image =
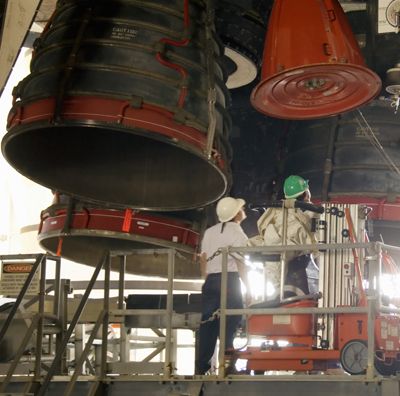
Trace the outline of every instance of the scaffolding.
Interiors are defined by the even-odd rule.
[[[8,315],[2,314],[3,325],[0,331],[0,341],[11,329],[10,325],[18,318],[29,319],[30,324],[25,334],[19,334],[20,348],[9,364],[2,365],[0,381],[0,395],[19,394],[40,396],[53,394],[76,395],[114,394],[118,390],[119,394],[129,394],[130,384],[135,383],[135,394],[147,394],[158,391],[164,394],[199,395],[202,390],[204,395],[221,394],[241,394],[245,383],[249,394],[255,394],[261,389],[278,389],[285,384],[296,383],[292,392],[305,388],[309,394],[317,394],[329,384],[329,391],[352,389],[351,394],[373,394],[388,396],[399,395],[399,381],[396,375],[385,379],[374,370],[375,348],[374,322],[377,315],[383,313],[399,315],[400,309],[387,307],[382,304],[379,278],[382,272],[382,252],[400,251],[400,249],[377,242],[362,243],[319,244],[317,248],[325,252],[338,251],[359,251],[358,257],[368,263],[368,279],[371,286],[367,291],[367,305],[363,307],[322,307],[294,309],[288,308],[258,308],[226,309],[227,265],[227,256],[237,251],[248,256],[255,253],[262,255],[298,250],[299,246],[250,247],[221,249],[223,264],[221,284],[220,335],[220,345],[224,345],[226,319],[227,315],[280,315],[303,314],[325,315],[342,314],[365,314],[368,318],[368,360],[365,374],[356,376],[342,375],[329,376],[317,374],[281,375],[226,374],[225,369],[225,351],[220,347],[218,357],[218,372],[214,375],[199,376],[195,375],[178,376],[174,369],[174,324],[178,315],[174,310],[173,302],[174,286],[174,259],[176,251],[168,249],[168,280],[162,283],[166,288],[166,307],[162,309],[124,309],[125,279],[125,256],[136,252],[106,252],[96,267],[83,295],[74,312],[68,312],[68,295],[71,291],[71,282],[60,278],[60,259],[42,254],[0,256],[0,260],[33,259],[34,263],[32,270]],[[149,370],[139,367],[149,363],[151,356],[145,362],[129,362],[130,343],[124,328],[126,319],[133,316],[164,317],[166,331],[161,334],[163,343],[156,347],[153,356],[163,350],[164,358],[161,369],[155,374],[148,374]],[[94,317],[89,337],[85,343],[81,327],[83,313],[102,269],[104,269],[105,278],[101,285],[104,289],[101,310],[89,313]],[[37,308],[37,312],[19,310],[32,278],[38,269],[41,273],[39,294],[24,305]],[[108,354],[110,347],[108,333],[109,323],[119,323],[121,327],[120,339],[112,343],[118,345],[119,351],[116,361],[109,361]],[[110,258],[120,256],[119,282],[110,282]],[[56,262],[56,278],[49,286],[45,279],[47,259]],[[36,335],[35,352],[27,358],[24,354],[28,341]],[[74,344],[74,363],[71,371],[67,353],[73,335]],[[110,303],[110,286],[117,286],[118,292],[116,307]],[[94,368],[90,356],[97,333],[101,332],[101,342],[95,347]],[[55,294],[51,297],[52,313],[45,311],[50,292]],[[200,316],[196,315],[192,327],[198,327]],[[304,245],[301,249],[308,250],[316,246]],[[292,385],[287,385],[287,390],[291,389]],[[83,370],[84,364],[89,369]],[[290,391],[283,392],[289,396]]]

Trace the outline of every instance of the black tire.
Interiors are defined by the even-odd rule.
[[[381,351],[377,351],[374,363],[375,368],[378,373],[384,376],[388,376],[395,375],[398,368],[398,362],[393,358],[387,358],[383,359],[382,355]]]

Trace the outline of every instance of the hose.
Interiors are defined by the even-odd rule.
[[[321,214],[325,211],[324,207],[315,205],[310,203],[299,201],[295,201],[294,204],[294,208],[297,208],[317,213]],[[248,208],[252,210],[256,210],[268,208],[282,208],[283,204],[284,201],[274,201],[276,202],[257,203],[253,204],[253,203],[248,204]]]

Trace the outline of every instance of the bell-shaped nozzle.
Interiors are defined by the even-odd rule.
[[[223,196],[229,184],[230,146],[228,140],[230,119],[225,107],[229,94],[223,82],[223,73],[219,62],[224,50],[218,43],[211,21],[203,17],[208,8],[202,3],[184,2],[133,2],[129,0],[89,1],[60,1],[49,25],[35,45],[30,74],[14,89],[14,102],[8,118],[8,131],[2,142],[2,152],[10,164],[25,176],[49,188],[89,201],[101,202],[115,206],[164,211],[184,210],[208,205]]]
[[[327,2],[279,0],[275,0],[270,17],[264,51],[261,81],[252,92],[251,103],[259,112],[273,117],[285,119],[316,119],[349,111],[369,102],[380,92],[381,84],[379,76],[366,67],[362,55],[343,10],[337,0]]]

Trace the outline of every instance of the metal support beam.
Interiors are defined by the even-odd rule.
[[[45,296],[46,280],[46,256],[41,261],[40,278],[39,301],[39,319],[37,329],[36,347],[35,366],[35,380],[39,380],[41,375],[42,345],[43,337],[44,315]]]
[[[6,376],[0,387],[0,392],[5,392],[6,389],[11,380],[12,375],[13,375],[22,355],[25,350],[28,343],[34,331],[38,324],[41,315],[36,315],[33,320],[24,337],[13,361],[10,366]]]
[[[0,92],[2,92],[6,83],[12,68],[15,62],[29,30],[33,22],[37,10],[42,0],[8,0],[1,41],[0,54]]]
[[[218,378],[224,378],[225,374],[225,354],[226,332],[226,323],[227,293],[227,271],[228,253],[228,249],[224,248],[222,251],[222,264],[221,283],[220,306],[220,322],[219,337],[220,343],[219,343],[218,366]]]
[[[107,259],[104,264],[105,276],[104,301],[103,307],[105,314],[103,319],[102,334],[102,340],[101,369],[101,378],[105,379],[107,372],[107,360],[108,338],[109,312],[110,285],[111,256],[109,255]]]
[[[85,306],[88,299],[93,286],[104,263],[109,261],[109,254],[105,253],[104,257],[100,261],[94,271],[88,287],[84,294],[80,303],[69,326],[61,343],[57,351],[52,364],[44,380],[42,385],[39,390],[37,396],[43,396],[46,394],[47,388],[56,371],[58,364],[62,357],[64,353],[66,347],[74,329]]]
[[[168,250],[168,286],[166,306],[166,337],[165,352],[164,375],[168,379],[174,370],[171,366],[171,346],[172,326],[173,304],[174,273],[175,255],[175,250]]]
[[[107,313],[104,309],[100,314],[96,323],[91,333],[84,349],[80,357],[76,359],[76,363],[75,370],[67,387],[65,391],[63,396],[69,396],[71,395],[78,377],[82,370],[83,364],[86,360],[95,337]]]

